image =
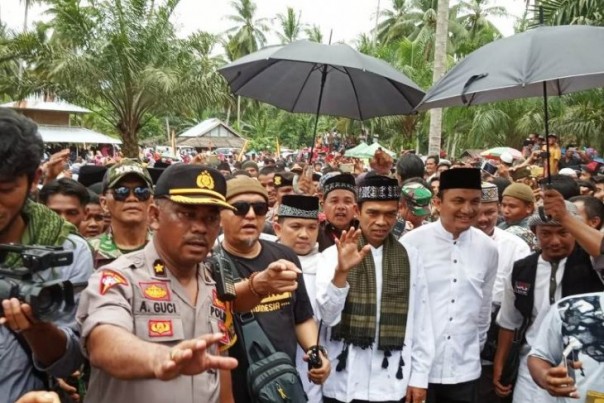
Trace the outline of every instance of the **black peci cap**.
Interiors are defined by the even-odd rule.
[[[313,196],[299,195],[284,195],[278,211],[278,217],[281,218],[287,217],[292,218],[298,218],[318,220],[319,208],[319,199]]]
[[[482,190],[481,174],[480,169],[474,168],[454,168],[441,172],[440,177],[440,183],[439,190],[442,191],[448,189],[469,189]]]
[[[369,201],[399,201],[401,190],[396,179],[380,175],[368,175],[358,184],[358,202]]]

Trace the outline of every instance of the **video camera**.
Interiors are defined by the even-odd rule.
[[[36,318],[45,321],[52,321],[60,316],[65,309],[75,305],[74,294],[74,285],[70,281],[62,280],[46,281],[37,273],[52,267],[70,265],[73,261],[73,252],[64,250],[60,247],[55,247],[32,245],[0,244],[0,252],[10,252],[19,253],[24,266],[9,268],[0,264],[0,301],[11,298],[15,298],[30,305]],[[0,304],[0,317],[5,315]]]

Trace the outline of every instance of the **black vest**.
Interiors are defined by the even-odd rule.
[[[579,294],[604,291],[604,285],[595,271],[592,264],[591,259],[587,252],[576,244],[574,249],[567,259],[562,280],[562,297]],[[536,278],[538,260],[540,253],[536,252],[514,263],[511,281],[515,299],[514,305],[522,315],[524,319],[524,324],[528,327],[533,322],[532,314],[534,303],[534,286]]]

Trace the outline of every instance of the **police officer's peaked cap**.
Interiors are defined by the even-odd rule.
[[[215,169],[205,166],[193,164],[174,164],[164,170],[156,185],[155,192],[155,198],[167,198],[176,203],[217,206],[223,208],[233,209],[235,208],[226,202],[226,181],[223,175]]]

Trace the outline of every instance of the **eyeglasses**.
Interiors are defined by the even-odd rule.
[[[151,191],[149,187],[143,186],[137,186],[133,188],[128,187],[124,186],[120,186],[112,189],[113,196],[116,201],[124,202],[128,198],[130,194],[134,194],[135,197],[140,201],[147,201],[151,196]]]
[[[249,211],[251,206],[256,216],[263,216],[267,214],[269,207],[266,202],[236,202],[231,204],[237,210],[233,213],[238,216],[245,216]]]

